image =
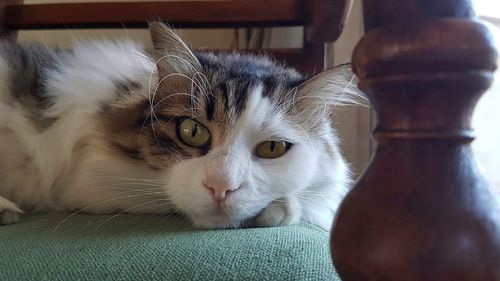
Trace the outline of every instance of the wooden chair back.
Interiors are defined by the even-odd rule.
[[[43,4],[23,5],[21,0],[5,0],[0,5],[0,25],[4,36],[12,36],[17,30],[38,29],[99,28],[137,28],[146,27],[149,20],[165,20],[173,27],[190,28],[233,28],[303,26],[304,34],[303,47],[298,49],[244,50],[258,53],[265,52],[284,62],[310,74],[321,71],[325,65],[325,43],[335,41],[340,35],[351,2],[347,0],[234,0],[197,1],[131,2]]]

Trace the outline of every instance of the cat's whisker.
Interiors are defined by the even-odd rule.
[[[299,122],[294,122],[290,120],[290,122],[302,132],[308,142],[310,146],[310,147],[314,147],[313,141],[312,140],[309,134],[302,126],[297,123]]]
[[[164,197],[163,199],[167,201],[168,201],[166,193],[160,191],[152,192],[141,190],[122,189],[118,188],[108,188],[108,190],[118,190],[117,192],[113,192],[113,195],[120,195],[133,194],[138,196],[155,196]],[[96,187],[96,189],[107,189],[104,187]]]
[[[175,207],[172,211],[172,212],[162,218],[159,223],[161,223],[167,219],[174,215],[177,215],[181,213],[178,211],[182,211],[179,208]]]
[[[134,193],[141,194],[145,196],[154,195],[166,196],[166,194],[164,191],[160,190],[154,192],[147,190],[139,190],[137,189],[119,186],[99,186],[94,188],[104,190],[119,191],[115,193],[118,194],[122,194],[127,192],[130,193]]]
[[[133,186],[148,187],[152,187],[161,188],[165,186],[167,184],[163,183],[149,182],[131,181],[127,182],[128,181],[113,181],[108,180],[106,181],[96,181],[95,183],[110,185],[111,183],[111,186],[126,186],[128,185]]]
[[[114,215],[107,219],[96,227],[96,231],[105,224],[115,218],[132,210],[145,205],[149,205],[153,203],[155,203],[163,199],[155,199],[157,200],[153,200],[145,202],[135,205],[120,212]]]
[[[86,210],[88,210],[93,207],[100,205],[104,203],[108,203],[114,201],[143,196],[142,194],[134,194],[136,195],[131,195],[113,198],[105,199],[87,206],[83,208],[79,209],[68,216],[64,219],[54,228],[53,232],[55,232],[67,221],[74,216],[85,211]]]
[[[153,93],[153,97],[152,95],[153,101],[155,96],[155,95],[161,85],[165,80],[175,76],[178,76],[184,78],[188,80],[195,85],[200,88],[202,87],[197,83],[195,82],[193,78],[190,77],[185,74],[179,73],[171,73],[161,78],[159,82],[157,84]]]
[[[141,189],[147,188],[151,190],[156,190],[160,191],[165,189],[166,184],[160,183],[137,182],[127,182],[123,181],[119,182],[111,181],[97,181],[94,183],[99,184],[104,184],[104,186],[100,186],[97,188],[112,188],[116,187],[131,188],[143,188]]]
[[[118,180],[132,180],[148,182],[155,182],[164,183],[168,181],[164,180],[157,180],[142,178],[125,177],[121,176],[95,176],[95,178],[103,179]]]

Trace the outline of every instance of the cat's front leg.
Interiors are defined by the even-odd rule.
[[[18,221],[18,214],[20,214],[24,212],[16,206],[16,204],[0,196],[0,225],[5,225],[12,224]]]
[[[302,209],[298,199],[294,196],[289,196],[287,197],[280,198],[274,201],[259,214],[255,220],[256,226],[283,226],[292,224],[296,223],[300,220]]]

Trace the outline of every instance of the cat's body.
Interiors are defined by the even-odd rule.
[[[2,42],[0,49],[0,224],[15,222],[16,213],[65,210],[95,213],[168,213],[176,211],[183,213],[198,226],[211,228],[249,225],[286,225],[302,219],[328,228],[336,208],[346,190],[348,179],[348,170],[337,147],[337,138],[330,121],[330,105],[336,103],[342,84],[333,88],[325,77],[305,82],[303,77],[292,70],[277,66],[266,60],[236,55],[193,54],[171,31],[156,23],[152,28],[155,51],[149,53],[133,43],[93,43],[77,46],[71,51],[51,50],[40,47],[26,47]]]

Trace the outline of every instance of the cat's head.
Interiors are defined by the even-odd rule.
[[[347,169],[338,149],[336,133],[332,127],[332,107],[350,100],[345,90],[351,76],[345,69],[334,69],[307,79],[292,69],[283,67],[265,58],[232,54],[196,53],[190,50],[173,31],[161,24],[155,22],[151,27],[157,73],[147,94],[132,106],[113,109],[117,118],[111,117],[112,144],[119,153],[158,172],[166,182],[164,190],[173,204],[197,225],[203,227],[236,227],[256,215],[272,202],[293,194],[314,206],[314,200],[330,200],[328,192],[343,188],[347,180]]]

